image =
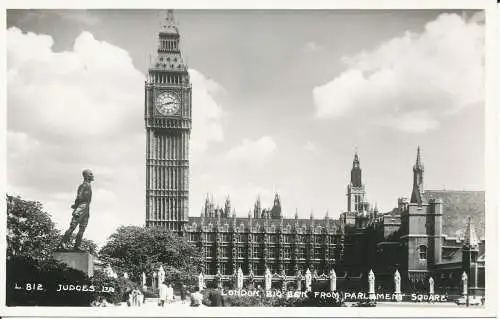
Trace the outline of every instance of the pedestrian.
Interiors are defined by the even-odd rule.
[[[186,295],[187,289],[185,284],[182,284],[180,288],[181,301],[183,305],[184,304],[185,304],[186,299]]]
[[[165,305],[166,299],[167,301],[168,288],[164,281],[160,284],[159,291],[159,305],[160,307],[164,307]]]
[[[172,284],[169,284],[169,298],[170,296],[169,302],[172,303],[174,302],[175,298],[175,296],[173,286]]]
[[[171,302],[171,289],[170,284],[167,284],[166,293],[166,300],[167,304]]]
[[[203,296],[199,291],[199,289],[200,288],[196,287],[190,297],[191,297],[191,302],[190,306],[193,307],[198,307],[202,304]]]

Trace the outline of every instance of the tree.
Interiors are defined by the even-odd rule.
[[[147,228],[135,226],[121,226],[110,237],[99,253],[99,257],[103,262],[108,263],[114,268],[122,272],[127,272],[132,280],[140,282],[142,273],[150,274],[154,271],[157,271],[160,265],[164,266],[167,281],[172,281],[189,283],[194,284],[202,262],[202,255],[198,248],[188,242],[185,237],[179,236],[169,231],[162,228]]]
[[[36,259],[43,260],[50,259],[62,236],[59,230],[55,228],[55,225],[51,218],[50,214],[44,211],[41,202],[24,200],[19,197],[7,195],[7,258],[14,256],[28,256]],[[82,242],[81,249],[89,252],[95,255],[98,246],[90,240],[84,239]]]
[[[57,244],[60,233],[55,227],[48,213],[44,212],[41,203],[34,201],[25,201],[20,198],[7,195],[7,257],[18,256],[28,256],[38,259],[45,259],[50,258],[53,249]]]

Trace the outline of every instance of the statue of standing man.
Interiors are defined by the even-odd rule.
[[[57,249],[67,249],[67,245],[76,227],[79,226],[79,229],[75,239],[74,250],[79,250],[84,232],[88,224],[89,214],[89,210],[92,194],[91,183],[94,179],[94,175],[90,169],[86,169],[82,172],[83,178],[83,183],[78,187],[77,194],[74,204],[70,207],[73,209],[72,217],[69,228],[65,233]]]

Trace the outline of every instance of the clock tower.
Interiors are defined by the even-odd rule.
[[[179,45],[180,35],[173,14],[173,10],[168,10],[159,32],[157,48],[154,60],[149,68],[145,85],[145,117],[146,139],[146,227],[159,226],[174,231],[182,231],[184,226],[188,221],[189,197],[189,146],[192,110],[191,105],[191,86],[187,66],[183,61]]]

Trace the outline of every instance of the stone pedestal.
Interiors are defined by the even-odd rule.
[[[94,256],[86,252],[72,252],[61,251],[59,252],[54,252],[53,257],[56,260],[66,264],[68,267],[82,271],[90,277],[94,276],[93,275],[94,265]]]

